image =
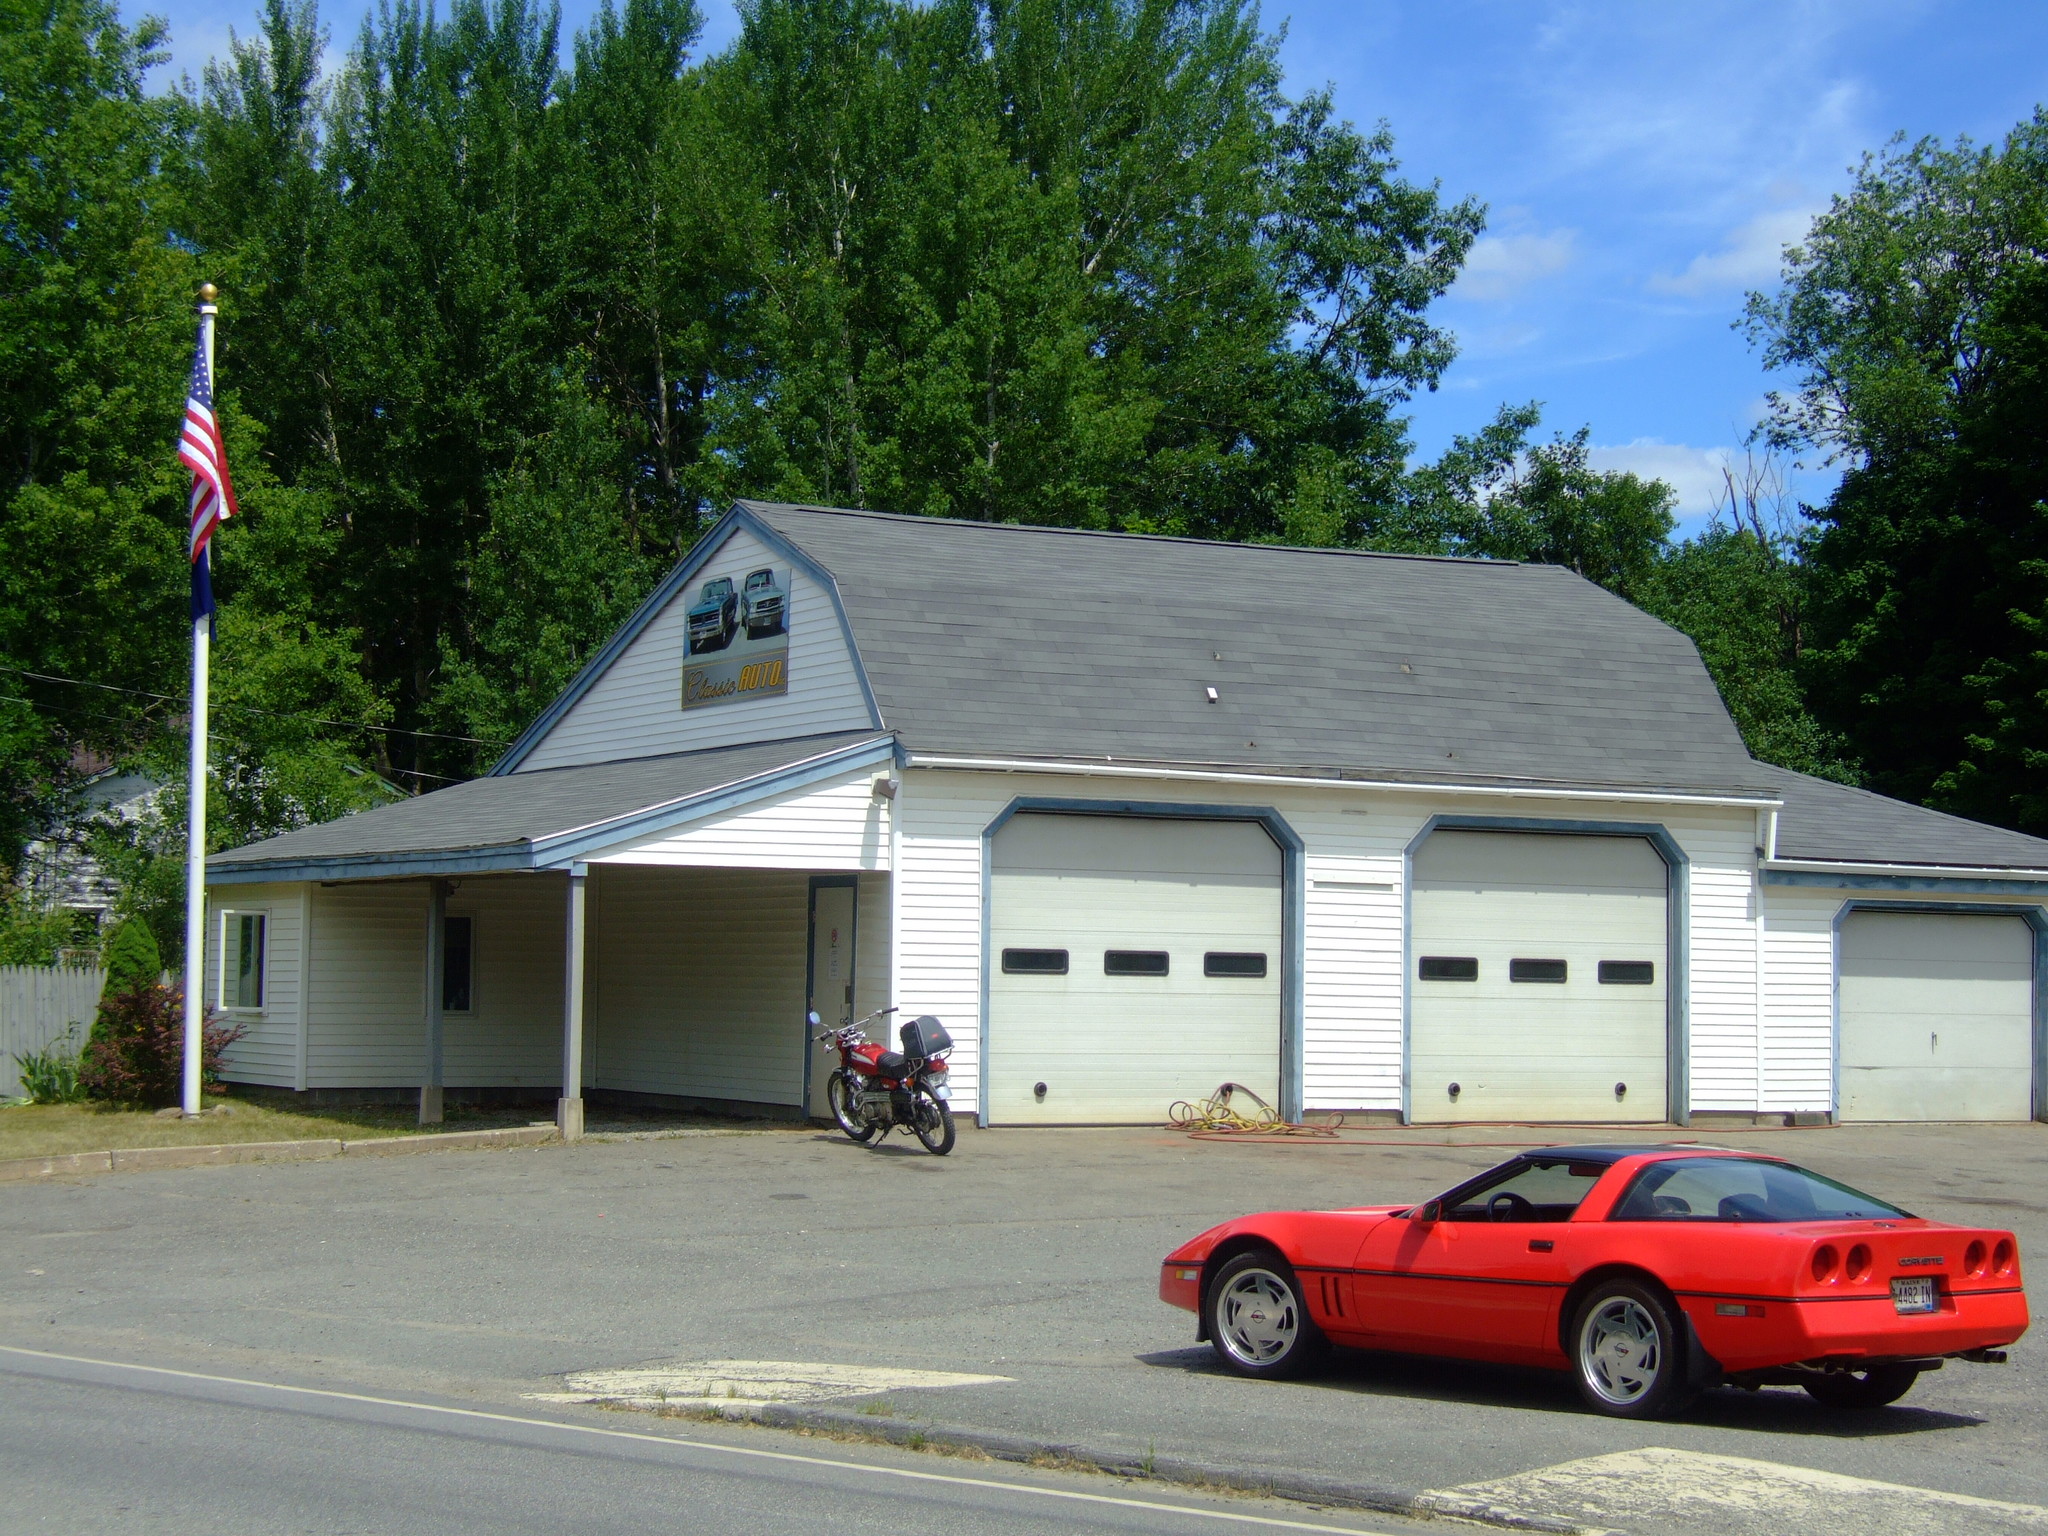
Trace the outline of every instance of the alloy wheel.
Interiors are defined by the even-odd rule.
[[[1627,1296],[1613,1296],[1590,1312],[1581,1326],[1578,1354],[1582,1377],[1589,1389],[1603,1401],[1620,1408],[1640,1403],[1655,1388],[1664,1364],[1664,1345],[1657,1319],[1639,1301]]]

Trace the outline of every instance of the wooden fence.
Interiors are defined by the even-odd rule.
[[[0,1099],[20,1094],[18,1056],[36,1052],[56,1041],[74,1024],[73,1048],[83,1043],[105,981],[105,971],[97,967],[67,966],[0,966]]]

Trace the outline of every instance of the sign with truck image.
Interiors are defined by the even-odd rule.
[[[760,567],[742,572],[703,576],[686,611],[687,632],[681,705],[686,710],[760,696],[785,694],[788,689],[788,615],[792,574],[787,568]]]

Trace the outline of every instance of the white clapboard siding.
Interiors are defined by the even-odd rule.
[[[1765,890],[1765,995],[1763,1007],[1763,1083],[1759,1107],[1770,1112],[1825,1112],[1833,1109],[1834,921],[1846,894],[1803,887],[1770,887]]]
[[[459,880],[446,905],[450,916],[471,916],[474,936],[472,1012],[443,1016],[443,1082],[449,1088],[482,1086],[556,1089],[560,1083],[566,936],[566,879],[559,875],[520,874]]]
[[[300,1076],[303,1011],[304,885],[282,883],[219,887],[210,892],[205,963],[206,1002],[223,1026],[240,1027],[244,1033],[224,1051],[221,1075],[224,1081],[295,1088]],[[226,923],[242,913],[261,913],[265,919],[263,1005],[253,1010],[225,1007],[220,978]]]
[[[313,892],[311,991],[307,1032],[307,1085],[312,1088],[417,1086],[423,1081],[426,1063],[426,984],[425,945],[428,914],[428,889],[422,881],[319,886]]]
[[[1759,1024],[1758,972],[1762,938],[1756,869],[1754,813],[1735,809],[1717,812],[1706,809],[1664,812],[1658,816],[1687,854],[1690,865],[1689,998],[1690,1100],[1693,1111],[1749,1112],[1759,1108],[1759,1071],[1763,1048]]]
[[[806,872],[708,870],[612,866],[592,874],[601,891],[594,1018],[593,1083],[595,1087],[774,1105],[801,1103],[805,1041],[805,949],[808,921],[808,878]]]
[[[590,855],[588,863],[834,871],[887,869],[889,852],[888,802],[874,798],[872,786],[885,773],[869,766],[822,784],[809,786],[733,812],[689,824],[646,841]]]
[[[1401,1106],[1403,968],[1402,964],[1403,848],[1426,814],[1405,802],[1321,793],[1288,797],[1275,805],[1304,842],[1307,884],[1304,896],[1305,960],[1303,1011],[1303,1090],[1305,1108],[1398,1111]]]
[[[735,530],[685,591],[681,589],[520,763],[524,771],[867,728],[874,723],[831,595],[799,569],[791,573],[788,693],[778,696],[739,700],[683,711],[680,700],[689,606],[705,581],[726,574],[739,583],[747,572],[765,565],[785,569],[787,561],[744,530]]]
[[[84,1045],[106,977],[103,968],[78,966],[0,966],[0,1098],[20,1094],[18,1057],[33,1054],[60,1043],[63,1050],[73,1055]]]

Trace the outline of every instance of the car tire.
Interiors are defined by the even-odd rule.
[[[1223,1265],[1207,1288],[1203,1305],[1207,1334],[1220,1361],[1234,1373],[1253,1378],[1279,1379],[1301,1375],[1322,1363],[1328,1344],[1309,1314],[1305,1297],[1290,1265],[1276,1252],[1263,1249],[1237,1254]]]
[[[1660,1289],[1636,1279],[1617,1277],[1597,1284],[1577,1306],[1566,1341],[1580,1397],[1596,1412],[1620,1418],[1649,1419],[1669,1417],[1683,1411],[1695,1395],[1688,1386],[1688,1335],[1678,1309]]]
[[[1889,1405],[1905,1395],[1917,1381],[1920,1371],[1915,1367],[1899,1364],[1880,1364],[1863,1371],[1832,1373],[1803,1382],[1803,1389],[1817,1401],[1830,1408],[1845,1410],[1870,1410]]]

